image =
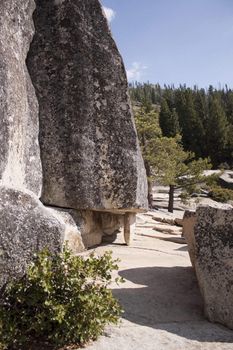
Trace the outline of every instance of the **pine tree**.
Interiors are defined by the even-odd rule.
[[[181,134],[183,146],[185,151],[191,151],[195,153],[195,158],[204,157],[211,157],[216,168],[222,163],[228,162],[228,166],[233,166],[233,91],[226,86],[222,89],[218,90],[211,86],[206,90],[200,89],[195,85],[192,90],[185,85],[181,85],[177,88],[168,85],[161,88],[159,84],[154,85],[150,84],[134,83],[130,88],[132,98],[138,106],[142,103],[153,104],[155,111],[160,110],[160,123],[164,136],[170,137],[175,136],[177,132]],[[217,109],[217,115],[212,101],[216,99],[220,105]],[[214,127],[214,135],[211,135]],[[217,135],[219,132],[219,140]],[[215,117],[212,116],[215,112]]]
[[[179,133],[180,131],[179,120],[178,115],[174,107],[171,111],[170,109],[166,100],[166,99],[163,98],[161,104],[159,119],[160,126],[162,130],[163,135],[169,137],[173,137]]]
[[[153,143],[157,138],[162,136],[162,133],[159,124],[158,112],[153,109],[151,104],[145,103],[139,108],[135,106],[134,109],[135,118],[136,126],[140,143],[146,171],[148,182],[148,199],[149,205],[151,208],[153,199],[152,194],[152,174],[151,163],[153,156],[151,153],[151,148]]]
[[[226,153],[227,149],[227,146],[229,142],[229,125],[226,116],[225,112],[222,106],[218,96],[211,96],[209,102],[209,114],[207,124],[207,142],[208,150],[212,163],[215,167],[225,160]]]
[[[194,191],[197,191],[197,187],[200,183],[205,182],[206,179],[203,175],[203,171],[211,168],[211,165],[207,159],[202,159],[194,160],[194,154],[190,152],[185,152],[181,143],[181,138],[178,134],[175,138],[161,137],[155,139],[153,143],[151,143],[149,152],[154,155],[153,156],[150,161],[150,165],[153,170],[154,177],[162,184],[169,187],[169,196],[168,211],[173,213],[174,199],[174,192],[178,189],[182,189],[186,195],[186,197]]]
[[[208,115],[208,108],[206,95],[204,89],[196,90],[194,99],[196,114],[197,112],[197,124],[195,127],[198,129],[196,130],[198,137],[198,144],[195,145],[195,149],[192,149],[193,152],[195,152],[196,157],[207,157],[208,155],[206,144],[206,126]]]
[[[200,138],[202,138],[204,134],[204,130],[202,122],[199,117],[195,107],[195,96],[191,89],[182,88],[177,94],[178,97],[177,102],[177,111],[179,116],[179,120],[181,128],[182,140],[184,147],[187,151],[192,151],[199,157],[201,153],[200,144]]]
[[[174,137],[178,134],[180,134],[180,129],[178,113],[177,113],[175,108],[172,108],[171,114],[170,117],[170,131],[169,135],[166,136],[173,137]]]
[[[149,205],[152,206],[152,183],[155,178],[163,184],[169,186],[169,200],[168,211],[173,212],[174,192],[177,188],[185,188],[186,193],[190,192],[194,187],[194,185],[200,181],[203,170],[208,169],[209,165],[207,160],[193,160],[193,155],[189,152],[185,152],[180,141],[181,141],[180,134],[173,138],[171,137],[162,137],[162,133],[159,124],[158,113],[149,105],[145,105],[140,108],[135,108],[135,117],[138,134],[148,179],[148,197]]]

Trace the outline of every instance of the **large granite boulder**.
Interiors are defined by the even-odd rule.
[[[123,63],[109,29],[108,24],[98,0],[73,0],[65,1],[43,0],[36,0],[36,10],[34,14],[34,19],[36,31],[28,57],[27,63],[39,102],[40,110],[40,135],[41,155],[43,170],[43,186],[42,201],[47,204],[76,209],[107,211],[122,209],[122,213],[126,211],[139,211],[147,208],[147,184],[145,171],[140,151],[129,99],[126,76]]]
[[[205,313],[210,321],[220,323],[228,327],[233,329],[233,207],[229,205],[219,205],[202,206],[197,209],[197,218],[194,230],[196,245],[196,259],[195,264],[196,272],[200,288],[204,299],[205,309]]]
[[[84,249],[80,233],[72,217],[66,212],[60,212],[51,208],[46,208],[43,205],[32,192],[24,192],[5,187],[0,187],[0,287],[10,278],[21,276],[25,271],[26,266],[31,260],[34,253],[41,250],[46,247],[52,252],[60,251],[65,240],[68,240],[70,248],[76,253]]]
[[[100,243],[104,234],[109,235],[114,234],[120,227],[125,226],[125,236],[129,245],[131,230],[134,225],[134,212],[144,210],[147,206],[147,182],[128,95],[126,74],[121,57],[111,36],[106,19],[98,0],[83,1],[79,0],[37,0],[34,16],[36,33],[33,40],[34,27],[32,16],[35,5],[34,0],[2,0],[0,7],[0,138],[1,145],[0,162],[0,287],[10,278],[21,276],[34,253],[46,247],[53,252],[59,251],[66,240],[75,253]],[[38,198],[41,194],[43,169],[43,182],[42,201],[49,206],[45,207]],[[25,62],[28,56],[29,75]],[[33,38],[29,55],[28,51]]]
[[[30,43],[32,39],[34,31],[32,16],[35,4],[33,0],[25,0],[21,1],[11,0],[1,0],[0,9],[0,142],[1,146],[0,159],[0,185],[9,186],[20,189],[28,189],[39,195],[42,184],[42,175],[38,139],[38,105],[34,90],[26,66],[25,62]]]

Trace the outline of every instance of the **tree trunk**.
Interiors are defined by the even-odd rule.
[[[168,212],[169,212],[173,213],[174,201],[174,193],[175,187],[174,185],[170,185],[169,188],[169,197]]]
[[[144,162],[146,171],[148,186],[148,193],[147,198],[148,196],[148,202],[149,208],[152,208],[153,204],[153,196],[152,189],[151,172],[150,167],[147,161],[145,160]]]
[[[148,180],[148,202],[149,208],[153,208],[153,199],[152,186],[153,188],[151,180],[149,178]]]

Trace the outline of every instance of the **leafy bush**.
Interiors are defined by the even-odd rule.
[[[116,324],[122,311],[118,303],[114,298],[111,291],[108,287],[112,281],[111,272],[118,269],[117,260],[113,260],[110,251],[99,257],[95,257],[93,253],[86,258],[78,256],[73,256],[66,247],[62,254],[51,255],[47,249],[38,254],[22,279],[12,282],[3,293],[0,306],[0,349],[26,349],[29,343],[36,341],[51,344],[55,347],[76,344],[81,345],[91,340],[95,340],[103,331],[105,325],[111,323]],[[121,282],[120,278],[116,278],[115,282]]]
[[[233,200],[233,190],[227,189],[221,187],[216,185],[217,186],[212,187],[209,193],[210,197],[214,200],[219,202],[223,202],[223,203],[228,201]]]

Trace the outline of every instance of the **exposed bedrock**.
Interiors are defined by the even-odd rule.
[[[38,140],[38,105],[34,90],[26,66],[25,61],[34,32],[32,15],[35,5],[33,0],[25,0],[21,1],[11,0],[1,0],[0,11],[0,150],[0,185],[33,191],[36,195],[40,194],[42,183],[42,177],[41,164]]]
[[[197,209],[197,214],[196,223],[194,227],[194,232],[196,245],[195,254],[195,267],[200,289],[204,299],[205,313],[210,321],[220,323],[233,329],[233,207],[229,205],[219,205],[202,206]]]
[[[124,211],[139,211],[147,208],[147,184],[146,177],[129,100],[126,75],[122,60],[111,34],[100,4],[98,0],[66,0],[62,1],[46,0],[36,0],[37,7],[34,16],[36,32],[28,57],[27,63],[36,92],[40,108],[40,141],[43,172],[43,183],[42,200],[45,204],[84,210],[113,211],[117,214],[119,210]]]

